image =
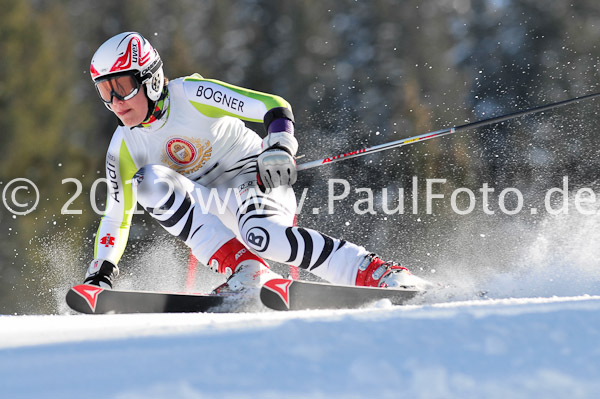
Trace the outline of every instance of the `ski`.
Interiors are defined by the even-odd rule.
[[[211,295],[163,292],[117,290],[107,289],[91,285],[82,284],[71,287],[66,296],[66,301],[69,307],[77,312],[89,314],[124,313],[172,313],[195,312],[207,312],[216,311],[223,303],[225,297],[220,295]]]
[[[273,279],[264,284],[260,291],[260,299],[266,307],[276,310],[336,309],[345,309],[362,307],[386,298],[394,305],[401,305],[424,291],[415,289],[389,289],[370,287],[345,286],[323,283],[285,279]]]

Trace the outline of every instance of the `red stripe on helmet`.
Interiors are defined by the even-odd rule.
[[[150,61],[153,50],[154,49],[150,46],[149,46],[150,48],[148,52],[141,57],[139,61],[139,65],[142,66],[148,62],[149,61]]]
[[[133,40],[137,41],[138,49],[139,53],[141,47],[141,43],[137,37],[133,37],[129,42],[127,47],[127,51],[120,57],[117,60],[110,70],[110,72],[117,72],[130,69],[132,62],[132,50]]]
[[[93,64],[90,64],[90,72],[92,76],[93,80],[94,79],[100,75],[100,74],[96,69]]]

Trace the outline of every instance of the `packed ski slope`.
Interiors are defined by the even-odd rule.
[[[427,398],[594,398],[600,393],[600,296],[459,301],[451,303],[394,307],[381,303],[367,309],[340,311],[268,312],[225,314],[0,316],[0,398],[320,398],[391,398],[404,397]]]

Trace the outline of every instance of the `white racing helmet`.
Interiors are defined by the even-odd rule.
[[[148,99],[154,102],[160,98],[164,84],[163,63],[158,53],[142,35],[136,32],[125,32],[114,36],[102,44],[95,53],[92,59],[90,67],[91,77],[96,84],[112,77],[131,73],[140,85],[145,85]],[[110,108],[109,104],[105,101],[106,106]]]

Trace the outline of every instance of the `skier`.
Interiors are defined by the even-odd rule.
[[[215,271],[227,275],[229,279],[214,292],[235,291],[257,287],[270,279],[282,277],[270,270],[265,259],[298,266],[332,283],[348,285],[386,287],[422,286],[427,283],[396,263],[384,260],[360,246],[305,228],[295,226],[296,198],[291,186],[296,180],[295,156],[298,146],[294,133],[294,117],[290,105],[280,97],[234,86],[196,74],[172,80],[165,79],[160,55],[143,36],[135,32],[125,32],[112,37],[100,46],[92,58],[90,70],[97,92],[107,108],[118,117],[119,125],[114,133],[106,155],[106,174],[109,182],[106,210],[97,231],[94,256],[85,276],[85,283],[110,288],[118,274],[118,263],[125,249],[136,201],[170,233],[182,239],[197,259]],[[263,140],[242,121],[264,122],[267,134]]]

